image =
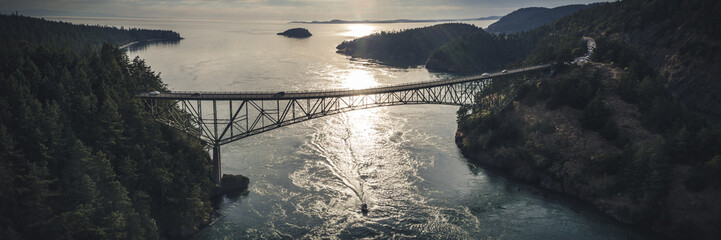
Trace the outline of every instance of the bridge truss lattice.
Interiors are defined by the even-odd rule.
[[[446,80],[414,83],[355,90],[265,92],[179,92],[147,93],[139,94],[158,121],[204,140],[208,145],[213,147],[214,171],[216,183],[220,181],[220,146],[267,131],[321,117],[355,110],[379,107],[412,104],[439,104],[464,106],[479,105],[485,111],[499,111],[514,99],[514,94],[510,85],[525,79],[542,77],[546,75],[544,70],[549,70],[551,65],[540,65],[500,73]]]

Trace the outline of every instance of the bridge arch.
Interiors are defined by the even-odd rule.
[[[140,93],[136,96],[143,99],[158,121],[204,140],[213,148],[213,181],[220,183],[221,172],[220,167],[220,146],[254,135],[282,127],[322,117],[350,111],[380,107],[413,104],[435,104],[465,106],[479,104],[492,111],[500,109],[514,99],[507,86],[516,80],[532,77],[544,77],[543,71],[551,69],[551,64],[547,64],[496,73],[447,80],[422,82],[353,90],[255,92],[191,92],[185,91]]]

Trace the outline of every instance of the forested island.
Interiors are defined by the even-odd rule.
[[[280,33],[277,33],[277,35],[280,35],[292,38],[307,38],[313,35],[307,30],[309,29],[301,28],[292,28]]]
[[[156,122],[143,103],[133,96],[140,92],[167,90],[158,75],[139,58],[129,59],[125,52],[116,47],[130,42],[161,38],[180,39],[179,33],[161,30],[123,29],[108,27],[77,25],[14,15],[0,15],[0,141],[0,239],[154,239],[191,234],[209,221],[213,210],[208,197],[218,189],[210,180],[209,156],[199,140]],[[241,177],[237,182],[248,184]]]
[[[338,53],[357,58],[371,59],[380,63],[401,67],[423,65],[430,71],[460,73],[480,73],[500,70],[511,64],[517,66],[527,63],[522,61],[527,58],[534,59],[541,55],[548,56],[547,61],[570,61],[575,57],[585,54],[586,45],[579,34],[552,35],[549,25],[526,32],[507,35],[503,34],[496,35],[490,34],[482,29],[470,24],[460,23],[448,23],[427,27],[403,30],[396,32],[382,32],[348,41],[344,41],[336,47]]]
[[[385,31],[349,41],[344,41],[336,47],[338,53],[358,58],[363,58],[372,59],[389,65],[404,66],[423,65],[431,53],[445,44],[453,40],[470,32],[482,30],[474,25],[455,23],[448,23],[428,27],[411,29],[395,32],[385,32]]]

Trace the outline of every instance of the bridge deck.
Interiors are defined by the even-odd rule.
[[[499,111],[513,99],[508,88],[500,86],[496,90],[493,83],[511,83],[515,77],[522,78],[522,74],[532,72],[537,73],[552,68],[552,64],[545,64],[494,73],[436,81],[431,81],[382,86],[373,88],[352,90],[344,89],[312,91],[262,92],[221,92],[183,91],[142,93],[135,96],[143,99],[158,121],[206,141],[213,149],[213,181],[220,184],[221,168],[220,146],[257,134],[308,120],[358,109],[405,104],[445,104],[462,105],[477,104],[490,111]],[[544,74],[531,74],[531,78]],[[479,93],[488,93],[480,97]]]
[[[222,92],[200,91],[184,91],[162,92],[158,94],[142,93],[135,95],[140,98],[151,99],[199,100],[270,100],[293,99],[306,99],[324,97],[334,97],[364,95],[392,92],[417,89],[448,85],[464,82],[474,81],[479,79],[499,77],[521,73],[536,70],[550,68],[551,64],[540,65],[510,70],[503,72],[491,73],[486,76],[480,75],[451,79],[436,81],[428,81],[386,86],[382,86],[373,88],[352,90],[345,89],[316,91],[296,91],[274,92]]]

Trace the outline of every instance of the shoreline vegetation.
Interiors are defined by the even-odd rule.
[[[712,239],[720,233],[717,225],[721,211],[717,203],[721,200],[721,152],[714,147],[721,144],[721,126],[705,123],[694,113],[674,105],[675,100],[649,79],[644,80],[645,87],[634,89],[642,95],[657,99],[653,106],[645,106],[646,100],[626,102],[627,83],[630,72],[612,64],[592,62],[581,66],[569,66],[557,73],[553,78],[543,81],[530,80],[514,82],[515,101],[499,113],[491,113],[476,106],[470,112],[459,110],[456,143],[463,154],[472,162],[501,170],[512,177],[546,189],[581,199],[623,223],[642,227],[671,238]],[[689,119],[665,132],[652,127],[670,119]],[[668,112],[655,112],[658,107],[668,108]],[[700,146],[690,146],[686,141],[692,141]]]
[[[474,25],[462,23],[445,23],[426,27],[416,28],[390,32],[382,32],[340,43],[336,48],[338,53],[356,58],[370,59],[383,64],[399,67],[410,67],[424,65],[429,71],[457,73],[463,74],[489,72],[499,70],[512,63],[518,63],[528,56],[534,56],[540,54],[534,52],[536,44],[543,41],[574,39],[575,36],[548,36],[550,28],[543,28],[525,33],[508,35],[492,35]],[[574,58],[570,52],[566,54],[558,54],[550,60],[557,61]],[[585,49],[579,35],[578,40],[567,44],[575,44]]]
[[[491,35],[480,29],[469,28],[438,37],[433,33],[446,31],[437,30],[456,26],[445,24],[396,32],[382,32],[338,44],[338,53],[354,57],[371,59],[387,65],[405,64],[419,65],[424,62],[429,71],[461,73],[489,71],[548,62],[569,63],[586,53],[586,45],[581,36],[596,38],[597,48],[591,56],[593,61],[582,67],[560,64],[556,76],[546,82],[514,82],[512,93],[517,94],[517,100],[501,114],[489,112],[478,106],[459,110],[457,144],[468,158],[480,164],[502,168],[513,177],[534,183],[540,187],[580,198],[622,222],[649,229],[671,238],[713,239],[721,233],[721,159],[721,125],[717,120],[721,113],[721,99],[713,97],[721,85],[716,79],[719,73],[720,29],[710,26],[710,9],[718,9],[720,4],[701,0],[686,1],[658,0],[651,3],[639,0],[626,1],[561,8],[565,16],[548,25],[517,33]],[[548,16],[537,14],[530,22],[541,21]]]
[[[0,15],[0,86],[0,162],[0,223],[0,239],[152,239],[188,237],[212,221],[215,211],[210,199],[226,193],[231,195],[248,188],[249,179],[237,175],[230,192],[212,183],[210,177],[209,154],[203,148],[201,141],[155,121],[143,103],[133,96],[139,92],[167,90],[159,76],[139,58],[131,59],[117,46],[163,39],[182,39],[178,33],[164,30],[127,29],[111,27],[80,25],[15,15]]]
[[[426,27],[410,29],[399,31],[375,33],[371,35],[340,43],[336,48],[338,53],[356,58],[360,58],[371,59],[389,65],[402,67],[423,65],[431,54],[437,49],[454,39],[475,31],[483,31],[474,25],[459,23],[445,23]]]
[[[719,70],[718,61],[707,61],[711,53],[719,53],[719,33],[708,26],[707,14],[697,14],[702,9],[718,9],[719,4],[705,1],[678,2],[670,0],[647,1],[627,0],[619,2],[599,4],[558,20],[544,30],[551,36],[539,40],[531,54],[519,63],[528,64],[556,59],[566,61],[582,49],[571,36],[582,34],[596,39],[597,48],[591,56],[592,62],[583,66],[559,65],[555,76],[545,81],[526,80],[512,83],[515,101],[500,113],[488,112],[478,106],[459,109],[456,142],[465,156],[477,163],[503,169],[508,175],[544,188],[580,198],[620,221],[654,231],[664,237],[675,239],[715,239],[721,232],[721,150],[721,124],[711,116],[721,116],[721,103],[706,100],[701,106],[695,100],[719,89],[719,84],[703,80]],[[684,91],[701,94],[692,99],[684,95]],[[708,68],[696,68],[694,64],[702,64]]]
[[[2,37],[21,41],[25,41],[40,45],[57,48],[68,48],[75,51],[83,51],[88,48],[99,49],[105,42],[117,46],[121,46],[133,42],[142,42],[149,41],[166,40],[170,41],[183,39],[178,32],[166,30],[156,30],[119,27],[121,28],[96,25],[71,24],[71,23],[59,21],[51,21],[40,18],[35,18],[18,15],[0,15],[0,29],[2,33]]]
[[[421,65],[433,60],[439,71],[468,72],[554,61],[565,63],[586,52],[581,36],[595,37],[598,46],[591,57],[594,61],[583,66],[558,65],[557,74],[545,82],[527,79],[510,84],[515,101],[499,113],[488,111],[479,106],[463,107],[458,111],[457,145],[471,161],[504,169],[509,175],[586,201],[624,223],[647,228],[671,238],[713,239],[721,233],[721,151],[721,124],[696,112],[721,116],[721,99],[713,97],[721,87],[718,83],[721,29],[711,23],[721,3],[702,0],[677,1],[673,0],[629,0],[595,5],[525,33],[491,35],[470,24],[444,24],[392,33],[383,32],[339,44],[338,52],[349,56],[374,59],[386,64]],[[0,92],[0,144],[0,202],[8,203],[0,208],[0,239],[28,238],[49,239],[66,238],[150,238],[187,236],[212,220],[210,197],[218,187],[210,182],[209,157],[198,141],[153,121],[141,103],[131,95],[137,92],[166,89],[159,77],[140,58],[130,60],[116,45],[180,35],[171,31],[128,29],[80,25],[2,14],[0,29],[5,43],[0,49]],[[497,49],[512,53],[511,57],[499,58]],[[241,178],[234,182],[246,187],[248,182]]]
[[[368,59],[391,66],[408,67],[423,65],[430,71],[466,74],[487,72],[499,70],[512,66],[520,66],[534,64],[542,61],[552,61],[563,62],[583,54],[585,47],[578,33],[554,35],[550,26],[542,24],[597,5],[570,5],[552,9],[538,8],[529,8],[524,11],[519,10],[503,17],[495,24],[506,25],[533,24],[532,29],[512,30],[505,29],[508,33],[492,34],[485,30],[470,24],[460,23],[448,23],[390,32],[382,32],[340,43],[336,48],[338,53],[356,58]],[[574,46],[567,51],[561,49],[569,49],[569,45]],[[547,59],[538,58],[545,55]],[[553,46],[554,43],[560,46]]]
[[[567,5],[554,8],[532,7],[518,9],[504,16],[497,21],[489,25],[486,31],[493,34],[510,34],[528,31],[545,25],[550,25],[556,20],[572,14],[580,10],[592,7],[597,4],[590,4],[586,5],[580,4],[575,5]]]

